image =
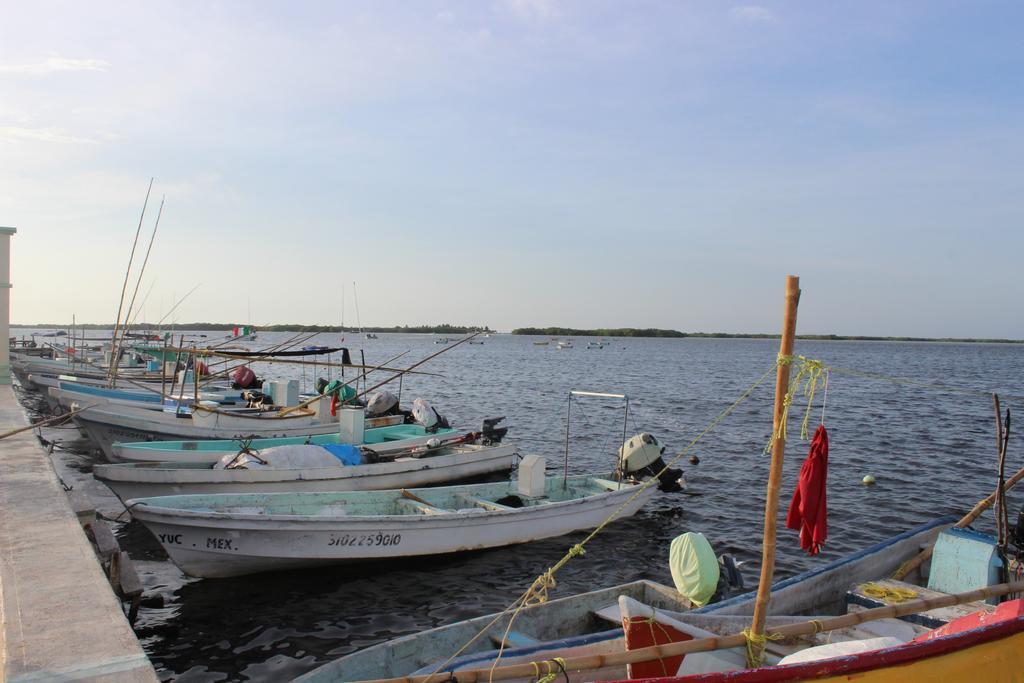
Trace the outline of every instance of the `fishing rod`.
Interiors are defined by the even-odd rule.
[[[117,372],[120,361],[120,352],[123,345],[124,338],[128,328],[128,323],[137,295],[148,261],[160,221],[166,197],[162,197],[155,223],[147,248],[145,255],[125,318],[125,324],[121,332],[121,336],[120,341],[116,340],[112,350],[114,354],[112,360],[111,373],[111,387],[116,386]]]
[[[113,336],[116,339],[121,318],[126,290],[134,257],[146,210],[154,179],[155,178],[151,178],[144,202],[144,204],[135,236],[128,265],[125,276],[119,303],[119,307],[115,322],[115,326]]]
[[[178,307],[182,303],[193,293],[201,286],[201,283],[195,286],[175,303],[169,311],[157,322],[157,326],[160,326]]]
[[[144,305],[145,306],[156,282],[155,277],[148,289],[147,292],[131,320],[129,324],[129,328],[135,325],[138,317],[144,309]]]
[[[270,353],[282,348],[287,349],[297,344],[303,343],[320,333],[316,332],[303,337],[304,332],[300,332],[286,341],[270,347]],[[247,360],[218,372],[216,375],[207,377],[206,383],[212,380],[214,376],[226,374],[240,367],[247,367],[254,360],[250,357],[240,357]],[[217,364],[229,363],[233,360],[239,360],[239,357],[228,357],[227,360],[217,362]],[[218,356],[224,352],[216,352]]]
[[[296,406],[282,410],[280,414],[282,416],[299,409],[304,408],[322,399],[327,397],[327,394],[321,394],[305,401]],[[354,378],[343,383],[341,386],[349,386],[353,383],[358,383],[358,379],[365,378],[371,372],[384,366],[372,367]],[[385,363],[390,363],[400,358],[411,351],[407,350],[385,361]]]
[[[354,398],[359,398],[396,379],[412,372],[413,369],[473,338],[482,332],[479,331],[460,340],[454,344],[445,347],[439,351],[425,358],[404,370],[398,371],[396,375],[373,386],[359,394]]]

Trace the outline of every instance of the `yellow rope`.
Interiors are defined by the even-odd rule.
[[[808,401],[801,427],[801,438],[807,439],[813,401],[819,386],[827,376],[828,367],[822,361],[807,358],[803,356],[785,356],[780,354],[777,361],[777,365],[790,365],[797,361],[796,373],[791,381],[784,397],[779,424],[766,445],[764,450],[765,454],[770,453],[774,440],[786,438],[789,412],[797,393],[801,391]]]
[[[780,640],[784,637],[778,633],[774,633],[754,634],[750,627],[741,632],[746,641],[746,656],[748,668],[759,668],[763,663],[764,655],[764,651],[768,641],[773,641]]]
[[[861,589],[864,595],[870,597],[878,599],[888,604],[897,603],[901,603],[918,597],[918,592],[911,589],[892,586],[884,586],[875,582],[864,583]]]

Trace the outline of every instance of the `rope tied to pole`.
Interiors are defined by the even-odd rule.
[[[763,663],[765,649],[768,641],[774,641],[781,640],[784,636],[778,633],[769,633],[755,634],[751,628],[746,628],[740,633],[744,636],[746,645],[746,656],[748,669],[759,668]],[[816,624],[819,630],[823,629],[823,625],[819,620]]]
[[[778,354],[777,366],[797,364],[796,373],[791,381],[783,400],[781,416],[778,427],[774,432],[765,447],[764,454],[770,454],[773,443],[777,440],[786,438],[789,412],[797,394],[801,393],[806,397],[807,401],[805,412],[801,425],[801,439],[807,439],[809,434],[809,426],[814,398],[820,385],[825,386],[827,391],[827,375],[829,368],[823,361],[800,356]]]

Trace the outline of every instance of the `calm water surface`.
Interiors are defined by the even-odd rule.
[[[541,572],[559,559],[583,534],[491,551],[343,570],[325,569],[219,580],[185,578],[141,524],[121,524],[117,535],[138,565],[148,592],[163,596],[163,608],[142,608],[136,630],[163,679],[180,681],[285,680],[349,652],[398,636],[503,608]],[[408,377],[402,384],[402,404],[422,395],[459,426],[476,427],[484,417],[504,415],[522,452],[547,455],[549,471],[562,467],[569,389],[621,392],[631,397],[629,432],[650,431],[677,453],[773,365],[778,345],[774,340],[616,339],[603,349],[586,349],[586,337],[567,350],[532,344],[542,338],[496,335],[477,345],[463,344],[421,368],[443,375]],[[829,483],[829,543],[816,559],[801,553],[796,532],[780,531],[776,577],[781,578],[818,565],[942,514],[961,514],[995,488],[996,444],[991,398],[973,393],[946,391],[832,373],[824,414],[831,440]],[[769,458],[761,454],[770,432],[774,376],[690,452],[701,459],[696,467],[683,460],[688,491],[661,495],[635,517],[612,525],[560,572],[554,597],[640,578],[672,583],[666,561],[671,538],[689,529],[704,532],[718,552],[729,552],[748,562],[747,581],[756,582]],[[835,366],[1024,397],[1024,345],[800,341],[795,351]],[[603,472],[612,468],[623,425],[621,403],[588,398],[572,404],[570,473]],[[67,482],[90,493],[103,513],[116,516],[121,505],[88,475],[97,459],[71,429],[53,429],[44,435],[62,444],[56,464]],[[411,349],[399,363],[406,365],[441,349],[434,335],[381,335],[378,340],[347,339],[358,363],[360,347],[371,364]],[[798,438],[802,407],[791,420],[779,529],[808,443]],[[1012,437],[1007,469],[1011,474],[1024,465],[1017,438]],[[285,365],[257,368],[269,376],[297,376]],[[305,343],[336,344],[340,336],[324,334]],[[261,333],[260,346],[293,335]],[[820,420],[823,394],[818,392],[811,427]],[[861,478],[870,472],[879,483],[864,487]],[[1020,495],[1010,495],[1011,513],[1021,504]],[[315,373],[307,368],[304,382],[311,388]],[[1011,397],[1003,402],[1016,409],[1023,401]]]

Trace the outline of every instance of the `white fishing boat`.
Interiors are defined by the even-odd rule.
[[[36,380],[41,386],[46,387],[47,400],[55,407],[66,411],[75,409],[85,404],[100,402],[154,410],[174,409],[178,407],[192,405],[196,399],[193,393],[179,390],[162,396],[158,389],[154,391],[125,389],[111,389],[91,384],[84,384],[59,378]],[[199,392],[199,400],[215,403],[221,408],[235,409],[248,406],[241,390],[233,389],[229,386],[210,386]]]
[[[110,461],[117,463],[152,463],[167,462],[212,465],[228,456],[233,456],[245,449],[259,454],[266,449],[284,446],[303,445],[330,445],[357,442],[341,432],[336,424],[331,432],[325,434],[259,438],[249,436],[226,439],[212,439],[113,443],[110,447]],[[358,442],[369,446],[379,452],[385,452],[411,445],[423,445],[436,440],[443,444],[452,439],[463,439],[468,432],[451,428],[426,429],[423,425],[402,423],[375,427],[365,426],[362,438]]]
[[[118,457],[113,448],[114,442],[126,442],[258,438],[301,437],[329,434],[338,430],[337,419],[330,415],[328,400],[320,400],[315,410],[295,410],[285,415],[278,411],[254,409],[230,412],[207,409],[190,412],[186,409],[152,410],[124,405],[99,404],[77,414],[72,418],[109,459],[116,462]],[[365,418],[365,429],[400,424],[405,420],[402,415]]]
[[[520,466],[519,482],[440,487],[423,489],[332,493],[222,494],[143,498],[127,502],[133,516],[147,526],[182,571],[196,577],[225,577],[319,565],[393,559],[460,552],[522,543],[595,527],[618,509],[622,517],[632,515],[655,494],[655,487],[588,476],[544,479],[544,459],[529,455]]]
[[[368,456],[366,464],[344,465],[333,457],[315,461],[316,465],[282,467],[274,464],[272,455],[280,446],[255,453],[255,457],[268,461],[270,466],[254,467],[252,462],[244,466],[217,467],[213,464],[172,461],[162,462],[104,464],[93,466],[93,476],[107,486],[123,501],[134,498],[188,494],[355,491],[427,486],[511,470],[519,451],[514,444],[487,446],[468,442],[464,434],[450,439],[431,439],[440,442],[435,446],[416,439],[360,448]],[[305,449],[322,448],[314,445],[299,445]]]

